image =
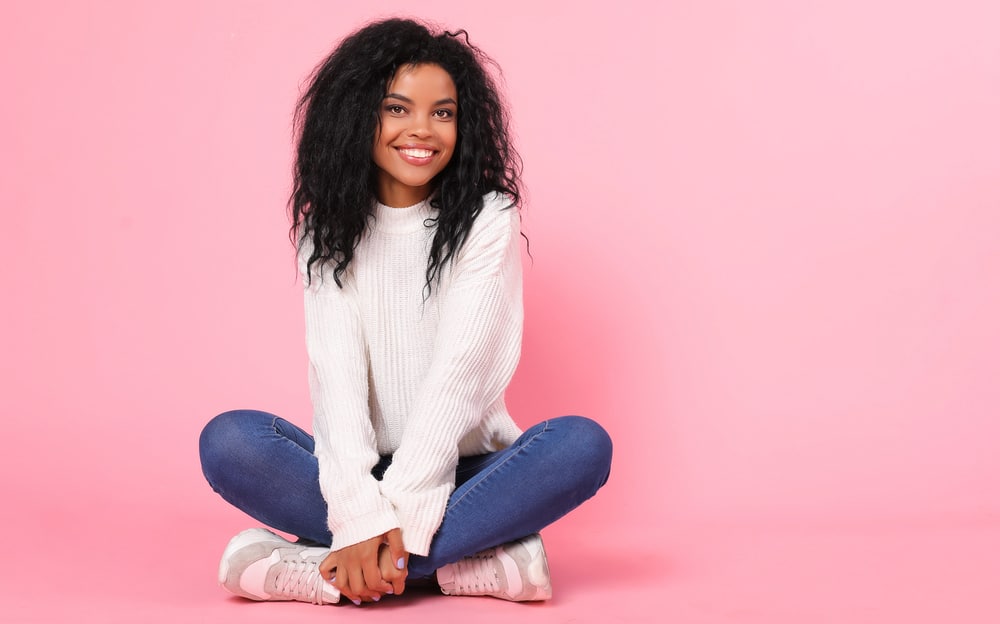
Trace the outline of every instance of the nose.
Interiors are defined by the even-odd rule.
[[[409,127],[407,133],[410,136],[417,138],[424,138],[430,136],[432,133],[430,126],[430,120],[426,117],[422,115],[417,115],[412,118],[413,122]]]
[[[425,138],[431,136],[431,132],[426,126],[420,125],[418,126],[414,126],[410,128],[408,134],[413,137],[418,138]]]

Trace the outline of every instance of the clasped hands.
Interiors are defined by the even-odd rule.
[[[393,594],[398,595],[403,593],[408,572],[408,561],[409,555],[404,548],[400,529],[396,528],[383,534],[330,553],[319,566],[321,576],[339,590],[340,594],[358,605],[362,602],[378,602],[384,594]]]

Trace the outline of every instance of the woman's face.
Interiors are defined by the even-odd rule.
[[[373,150],[373,159],[378,168],[377,193],[380,202],[391,207],[407,207],[420,202],[430,194],[434,177],[444,169],[452,157],[457,139],[458,96],[456,88],[449,74],[438,65],[423,64],[401,67],[390,82],[380,107],[381,130],[377,129]]]

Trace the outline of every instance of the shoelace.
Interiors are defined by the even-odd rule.
[[[487,551],[455,562],[456,572],[455,577],[456,589],[460,592],[478,592],[495,593],[500,591],[500,581],[496,573],[495,558],[493,551]]]
[[[317,563],[299,559],[286,558],[281,561],[281,567],[275,577],[275,592],[278,596],[304,602],[311,602],[318,605],[323,604],[323,586],[324,580],[320,574]]]

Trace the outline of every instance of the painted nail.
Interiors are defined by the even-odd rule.
[[[401,557],[397,560],[396,565],[397,569],[403,569],[405,562],[403,557]]]
[[[388,595],[392,595],[394,594],[394,590],[391,588],[386,591],[387,596]]]
[[[379,601],[381,597],[379,596],[373,596],[373,598],[372,598],[374,602],[378,602]]]
[[[332,584],[334,584],[336,579],[336,577],[334,576],[330,578],[329,582]]]
[[[352,601],[356,606],[360,606],[361,602],[359,599],[355,599],[357,600],[352,600]]]

